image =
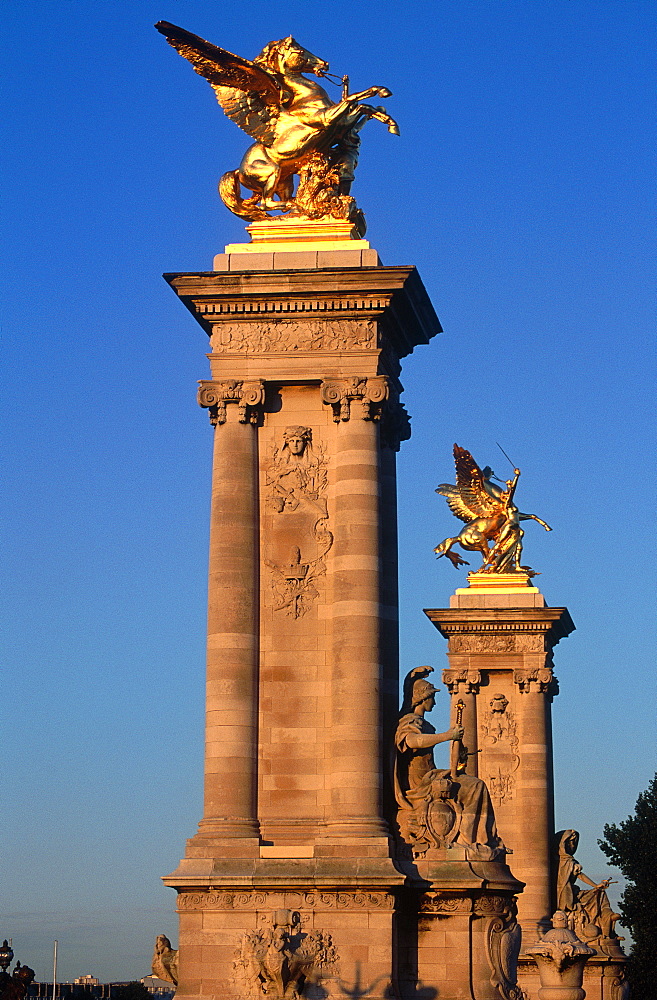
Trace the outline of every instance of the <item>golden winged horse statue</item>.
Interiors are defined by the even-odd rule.
[[[225,114],[255,140],[245,154],[238,169],[223,174],[218,187],[223,202],[234,214],[252,221],[266,219],[273,210],[312,219],[334,218],[352,221],[361,236],[365,230],[364,216],[349,193],[358,157],[359,129],[371,118],[381,120],[393,134],[399,134],[398,126],[383,108],[363,103],[376,96],[386,98],[392,95],[388,88],[376,86],[350,95],[348,77],[342,77],[342,99],[334,103],[323,88],[303,74],[329,78],[329,64],[303,48],[292,36],[268,43],[253,61],[241,58],[171,23],[160,21],[154,26],[212,87]],[[242,197],[241,186],[254,193],[249,197]],[[300,176],[295,196],[294,175]]]
[[[521,513],[513,501],[521,469],[515,468],[513,479],[504,482],[506,489],[502,489],[491,481],[496,478],[489,465],[481,470],[469,451],[454,444],[457,485],[441,484],[435,491],[445,497],[453,514],[466,523],[458,536],[444,539],[434,550],[438,557],[445,556],[456,566],[469,564],[451,549],[457,542],[464,550],[481,552],[483,559],[482,572],[495,573],[524,572],[531,576],[536,575],[532,568],[520,565],[524,532],[519,522],[530,519],[537,521],[548,531],[553,529],[536,515]]]

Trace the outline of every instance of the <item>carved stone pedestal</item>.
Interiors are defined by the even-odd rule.
[[[447,609],[431,609],[424,612],[448,641],[449,668],[443,672],[443,680],[452,695],[452,719],[457,701],[463,701],[464,742],[472,753],[467,770],[486,781],[495,809],[498,831],[506,846],[514,852],[509,860],[516,876],[527,884],[517,906],[524,939],[533,942],[548,928],[555,905],[551,852],[554,829],[551,702],[558,689],[552,670],[552,648],[575,628],[566,608],[547,608],[543,597],[525,574],[469,574],[469,586],[457,590]]]
[[[520,946],[520,929],[516,920],[516,894],[522,890],[522,884],[515,879],[506,865],[499,862],[467,862],[460,848],[430,852],[433,858],[414,863],[415,875],[409,876],[407,888],[401,891],[399,909],[396,915],[397,984],[401,998],[436,997],[442,1000],[460,1000],[474,996],[479,1000],[521,1000],[521,994],[516,985],[516,962]]]

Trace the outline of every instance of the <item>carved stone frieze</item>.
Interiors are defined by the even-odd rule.
[[[213,354],[230,353],[276,353],[359,350],[375,348],[377,344],[377,323],[373,320],[350,321],[345,319],[325,320],[318,319],[293,321],[278,319],[274,321],[250,321],[214,324],[210,343]]]
[[[266,512],[263,527],[265,550],[264,562],[270,571],[270,595],[272,608],[296,619],[306,614],[319,595],[316,583],[326,572],[326,556],[333,543],[333,535],[329,528],[327,500],[327,462],[324,449],[320,443],[314,442],[312,429],[304,426],[289,426],[284,430],[281,443],[275,446],[264,468],[264,497]]]
[[[443,913],[450,914],[469,914],[473,908],[473,900],[467,896],[450,894],[443,892],[428,892],[422,894],[419,901],[419,914]]]
[[[392,894],[382,891],[358,891],[354,892],[308,892],[303,894],[303,904],[311,908],[324,909],[373,909],[392,910],[394,906],[394,898]]]
[[[444,669],[442,675],[443,682],[451,695],[466,693],[467,694],[478,694],[481,681],[481,672],[477,670],[464,669]]]
[[[323,382],[321,388],[322,402],[333,407],[333,418],[335,422],[348,421],[352,414],[352,407],[356,407],[354,413],[363,419],[377,421],[381,419],[385,404],[390,397],[390,379],[386,376],[375,376],[366,378],[352,377]]]
[[[177,906],[179,910],[195,910],[254,909],[266,906],[268,902],[268,893],[257,891],[208,890],[197,892],[182,892],[178,894]]]
[[[297,1000],[307,984],[319,985],[322,981],[339,975],[339,957],[331,935],[323,930],[303,931],[300,913],[284,907],[274,911],[260,927],[243,935],[233,963],[233,981],[238,995],[253,1000]]]
[[[449,643],[450,652],[455,653],[488,654],[545,652],[545,639],[543,633],[520,633],[510,632],[505,634],[490,633],[484,634],[459,634],[450,636]]]
[[[270,911],[283,905],[301,912],[301,921],[304,922],[304,911],[345,910],[393,910],[395,901],[392,894],[386,891],[376,890],[333,891],[259,890],[231,890],[211,889],[195,892],[182,891],[178,897],[178,909],[187,910],[237,910]]]
[[[209,410],[210,420],[213,425],[226,423],[226,408],[228,404],[238,404],[238,418],[240,422],[256,424],[259,422],[265,398],[264,382],[260,381],[225,380],[221,381],[205,380],[199,382],[198,401],[200,406]]]
[[[513,675],[514,683],[518,685],[520,692],[525,693],[532,691],[537,691],[541,693],[552,693],[554,689],[555,683],[551,667],[535,667],[533,668],[520,668],[515,670]]]

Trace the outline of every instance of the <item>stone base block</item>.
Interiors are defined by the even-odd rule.
[[[179,943],[180,977],[176,1000],[262,1000],[266,997],[290,997],[343,998],[345,994],[371,997],[380,1000],[391,996],[394,895],[385,888],[363,890],[356,886],[328,890],[267,888],[234,889],[224,888],[198,892],[184,892],[179,895],[180,939]]]

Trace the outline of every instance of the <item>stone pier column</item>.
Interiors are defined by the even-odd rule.
[[[481,673],[477,670],[443,670],[443,681],[451,696],[451,711],[450,726],[455,726],[457,719],[457,706],[460,700],[464,705],[462,719],[464,730],[463,742],[469,753],[466,769],[466,773],[478,777],[478,755],[477,702],[481,680]]]
[[[264,400],[263,383],[234,382],[202,382],[199,397],[200,404],[210,409],[211,421],[215,424],[210,533],[206,701],[206,729],[204,814],[199,826],[200,838],[251,838],[258,836],[257,804],[258,634],[259,581],[258,506],[258,410]]]
[[[533,941],[547,928],[555,906],[551,855],[554,824],[551,700],[558,690],[551,668],[553,646],[575,629],[567,609],[547,607],[541,593],[524,574],[497,574],[469,573],[467,587],[459,588],[450,601],[450,607],[424,611],[448,642],[449,668],[443,671],[443,679],[451,695],[453,725],[456,700],[464,700],[465,742],[469,749],[482,751],[477,755],[477,775],[487,784],[495,810],[498,831],[506,846],[513,851],[510,861],[515,876],[527,884],[518,902],[518,917],[525,941]]]
[[[551,927],[549,915],[553,905],[554,890],[551,860],[554,829],[554,810],[552,786],[551,696],[554,685],[551,667],[537,666],[515,669],[513,679],[520,693],[519,719],[520,725],[518,753],[523,764],[518,776],[518,810],[521,815],[532,816],[532,825],[519,825],[517,849],[523,860],[523,879],[527,882],[522,899],[522,915],[528,941],[533,924],[537,937]]]
[[[333,636],[328,776],[330,803],[327,836],[366,837],[386,835],[387,828],[382,816],[381,691],[381,589],[379,445],[379,422],[383,403],[389,396],[388,378],[384,376],[365,379],[344,379],[325,383],[321,389],[324,402],[332,405],[338,422],[335,461],[335,538],[333,552],[332,632]]]

